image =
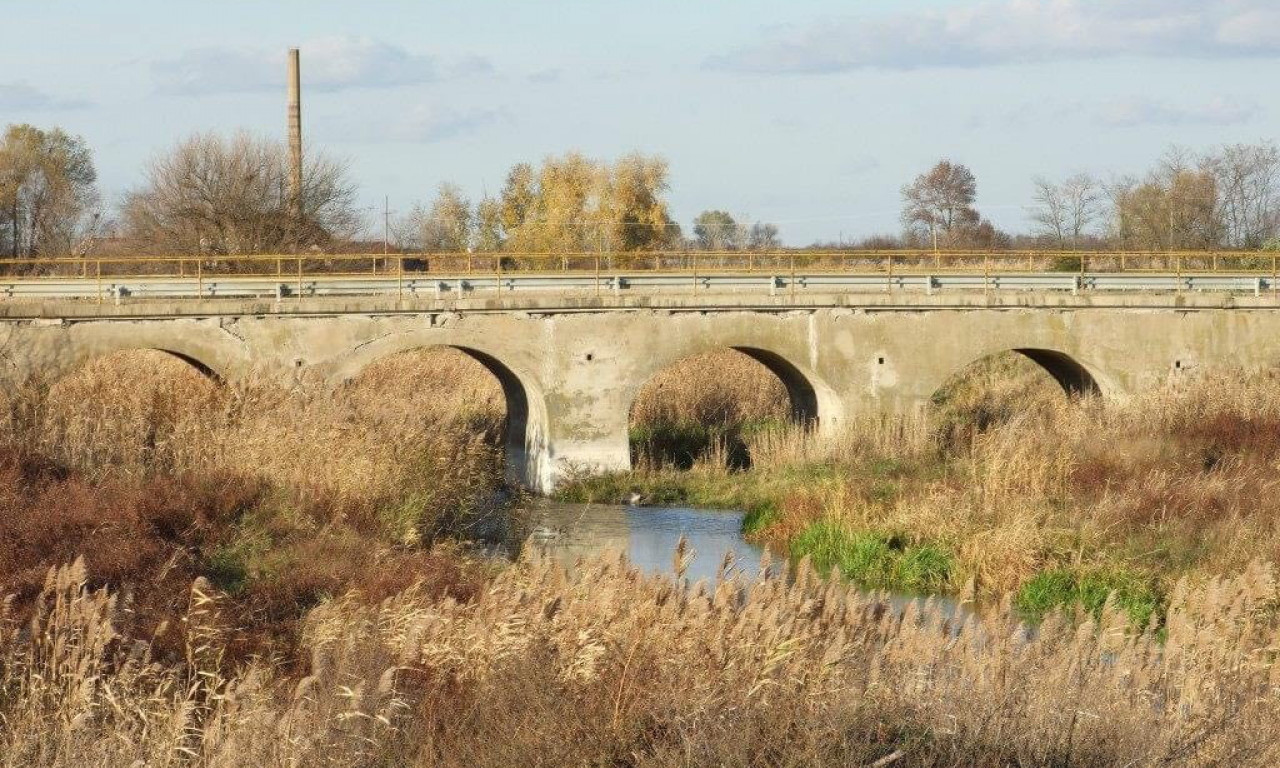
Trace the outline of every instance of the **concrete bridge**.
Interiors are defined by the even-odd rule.
[[[286,381],[316,380],[338,385],[374,361],[402,351],[442,345],[462,350],[486,366],[503,385],[509,413],[507,456],[511,477],[545,492],[569,473],[629,468],[628,417],[632,399],[653,374],[683,358],[719,348],[738,349],[764,364],[786,384],[796,418],[832,431],[855,414],[910,412],[921,408],[949,378],[985,356],[1014,349],[1043,366],[1067,390],[1121,399],[1192,371],[1217,366],[1266,367],[1280,360],[1280,302],[1271,294],[1213,292],[1104,294],[1024,291],[1017,292],[889,293],[761,293],[540,295],[528,293],[465,298],[301,298],[294,300],[202,300],[99,303],[80,301],[0,302],[0,354],[5,378],[52,380],[96,356],[127,349],[162,349],[225,381],[260,375]]]

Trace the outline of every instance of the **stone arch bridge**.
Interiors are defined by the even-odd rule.
[[[634,396],[652,375],[680,359],[714,349],[734,348],[769,367],[788,386],[795,416],[830,431],[855,414],[908,412],[921,408],[950,377],[984,356],[1015,349],[1041,365],[1070,392],[1096,391],[1106,398],[1122,398],[1198,369],[1213,367],[1260,368],[1280,361],[1280,307],[1274,297],[1225,294],[1140,295],[956,294],[946,296],[850,294],[588,297],[529,296],[449,300],[315,299],[264,301],[182,301],[101,305],[80,301],[0,304],[0,363],[9,382],[33,376],[46,383],[94,357],[123,349],[162,349],[225,381],[260,375],[288,381],[344,382],[374,361],[402,351],[435,346],[459,348],[485,365],[500,380],[509,406],[507,457],[510,477],[543,492],[569,474],[629,468],[628,415]]]

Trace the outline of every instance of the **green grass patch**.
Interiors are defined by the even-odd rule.
[[[917,593],[929,593],[943,591],[949,587],[954,571],[954,559],[949,551],[935,543],[910,543],[903,537],[871,531],[852,531],[832,521],[820,521],[809,526],[792,540],[790,551],[793,558],[809,557],[815,568],[825,575],[837,566],[844,577],[866,587]]]
[[[242,548],[235,546],[225,546],[215,549],[208,557],[206,563],[206,573],[209,580],[216,588],[230,595],[236,595],[242,592],[249,579],[248,565],[246,555]]]
[[[1023,584],[1015,598],[1015,607],[1034,618],[1039,618],[1050,611],[1078,606],[1099,618],[1108,598],[1113,599],[1117,607],[1126,612],[1136,625],[1145,625],[1165,609],[1165,594],[1150,577],[1123,569],[1082,571],[1063,569],[1055,569],[1039,573]]]

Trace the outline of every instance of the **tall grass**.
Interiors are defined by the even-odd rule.
[[[48,387],[35,382],[8,394],[0,424],[0,582],[19,597],[18,609],[26,611],[49,566],[83,556],[97,585],[111,585],[129,596],[131,630],[155,634],[157,646],[173,657],[183,642],[180,595],[192,578],[203,577],[233,598],[228,607],[244,624],[236,654],[292,654],[298,617],[322,599],[356,589],[373,602],[420,579],[461,598],[487,577],[488,568],[471,559],[431,549],[442,542],[519,536],[506,510],[500,445],[505,417],[500,389],[480,365],[459,354],[434,352],[390,357],[336,392],[255,382],[231,387],[218,385],[164,352],[131,352],[108,356]]]
[[[1132,601],[1137,619],[1165,600],[1173,581],[1184,575],[1206,578],[1225,569],[1241,569],[1253,558],[1280,559],[1280,523],[1272,501],[1280,487],[1280,377],[1271,373],[1227,371],[1180,379],[1121,403],[1065,396],[1055,381],[1032,363],[1012,353],[988,360],[944,387],[927,413],[905,417],[853,419],[838,434],[819,434],[795,425],[741,432],[751,471],[741,472],[712,445],[683,473],[652,463],[627,474],[585,480],[561,492],[567,499],[611,501],[635,492],[650,501],[748,509],[750,535],[779,552],[818,555],[808,542],[859,541],[884,535],[945,554],[952,564],[951,590],[971,581],[988,596],[1025,588],[1024,605],[1099,602],[1082,584],[1143,584],[1142,598]],[[758,380],[741,379],[725,387],[737,392],[759,389]],[[865,584],[883,585],[883,579],[866,577]],[[830,535],[803,534],[815,526]],[[1050,596],[1046,584],[1064,585]],[[701,389],[683,392],[686,397],[699,397]],[[694,414],[701,406],[679,406]]]
[[[934,603],[891,611],[879,600],[801,571],[795,580],[769,579],[749,585],[728,581],[688,591],[661,577],[647,577],[618,561],[600,558],[566,572],[551,563],[531,562],[504,571],[473,601],[440,601],[412,588],[374,605],[340,595],[309,612],[301,635],[310,662],[293,676],[255,661],[229,673],[215,663],[232,631],[221,612],[225,598],[200,581],[188,590],[186,621],[194,628],[181,663],[155,664],[146,638],[121,635],[114,622],[125,608],[118,596],[88,587],[81,564],[51,572],[29,624],[6,623],[0,637],[0,766],[254,765],[258,766],[763,765],[1274,765],[1280,755],[1275,648],[1280,642],[1273,571],[1255,564],[1236,577],[1175,589],[1162,636],[1135,629],[1109,606],[1098,618],[1056,614],[1029,634],[1007,608],[956,620]]]

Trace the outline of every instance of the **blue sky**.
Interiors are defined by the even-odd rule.
[[[776,221],[789,244],[898,231],[899,187],[942,156],[968,164],[979,178],[979,208],[999,226],[1022,228],[1033,175],[1056,177],[1082,170],[1105,176],[1144,171],[1171,143],[1199,149],[1230,142],[1280,139],[1280,2],[1267,0],[995,0],[989,2],[778,0],[499,2],[398,2],[113,0],[108,2],[14,2],[6,5],[0,61],[0,121],[60,125],[87,138],[96,152],[102,186],[110,200],[140,181],[145,161],[193,131],[243,129],[283,137],[285,48],[302,47],[307,144],[347,160],[367,206],[380,209],[384,194],[401,211],[430,196],[441,181],[456,181],[475,196],[498,190],[511,164],[573,149],[604,159],[638,149],[670,160],[673,213],[686,227],[699,210],[719,207],[749,220]]]

